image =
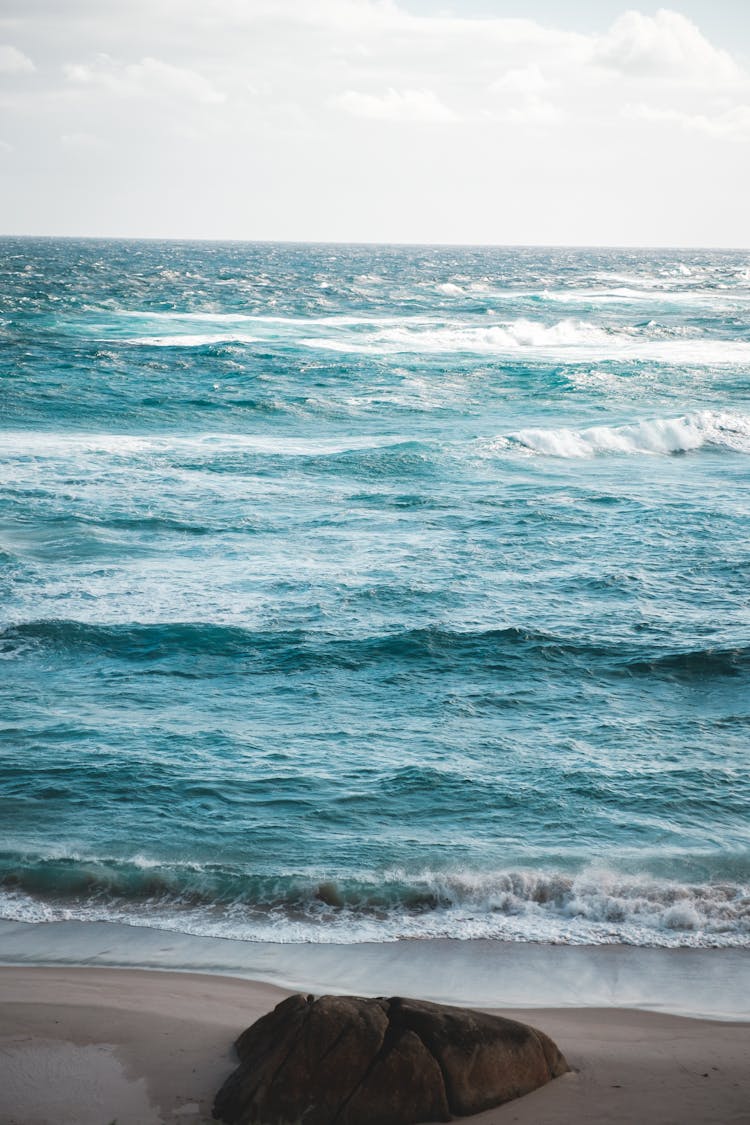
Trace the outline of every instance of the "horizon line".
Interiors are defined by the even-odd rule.
[[[510,242],[412,241],[402,240],[259,238],[204,236],[116,235],[0,233],[0,242],[13,239],[32,240],[95,242],[142,242],[201,243],[257,245],[368,247],[495,249],[505,250],[524,249],[576,250],[706,251],[750,252],[750,245],[735,245],[664,243],[634,243]]]

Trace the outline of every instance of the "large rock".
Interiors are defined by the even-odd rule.
[[[528,1093],[570,1069],[559,1050],[545,1034],[521,1023],[474,1011],[401,998],[315,997],[292,995],[246,1030],[236,1042],[240,1065],[223,1086],[215,1099],[214,1116],[231,1125],[413,1125],[473,1114]]]

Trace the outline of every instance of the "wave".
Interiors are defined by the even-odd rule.
[[[423,871],[414,875],[401,871],[333,877],[312,873],[264,875],[215,864],[165,864],[141,858],[128,861],[74,857],[21,861],[6,857],[0,866],[0,917],[29,922],[71,919],[127,922],[133,925],[245,940],[335,942],[390,941],[402,938],[476,938],[592,944],[625,943],[649,946],[750,946],[750,884],[733,881],[694,884],[619,874],[609,869],[590,868],[576,874],[553,871],[512,870],[481,873]]]
[[[568,319],[549,325],[523,318],[511,322],[483,325],[461,323],[414,329],[408,324],[363,335],[306,337],[296,342],[304,347],[374,355],[403,353],[491,355],[516,359],[522,355],[563,363],[585,360],[611,360],[650,361],[678,365],[717,365],[750,362],[750,341],[717,339],[701,336],[693,330],[675,330],[656,324],[618,328],[603,327],[584,321]]]
[[[690,265],[680,262],[655,268],[655,262],[648,268],[633,272],[614,269],[597,269],[590,275],[594,280],[608,284],[625,284],[640,288],[682,292],[702,287],[710,290],[719,289],[744,288],[750,280],[750,271],[745,264],[735,264],[726,261],[710,263],[694,263]]]
[[[458,660],[499,660],[503,653],[520,648],[538,648],[552,656],[582,649],[590,655],[597,650],[545,634],[515,627],[470,631],[453,630],[439,626],[401,630],[374,636],[344,637],[322,632],[255,630],[238,625],[180,621],[148,624],[108,624],[60,619],[23,622],[0,629],[0,652],[8,653],[35,648],[66,651],[93,652],[130,660],[151,660],[187,654],[220,657],[257,657],[270,667],[269,661],[293,663],[297,666],[319,663],[355,668],[361,665],[399,660],[405,662],[454,662]]]
[[[534,301],[575,305],[622,304],[630,305],[655,304],[666,306],[675,305],[687,305],[724,312],[735,303],[745,304],[750,298],[750,293],[736,290],[718,290],[713,288],[681,290],[677,289],[641,288],[625,285],[608,288],[573,288],[552,290],[548,289],[532,291],[507,293],[508,298],[523,298]],[[498,297],[493,293],[493,300]]]
[[[545,348],[592,347],[602,348],[611,345],[612,335],[608,330],[589,323],[567,320],[548,326],[526,319],[520,319],[506,324],[482,325],[460,323],[435,325],[426,328],[409,320],[396,326],[356,337],[309,337],[299,341],[303,346],[340,351],[352,351],[376,354],[380,352],[439,352],[498,353]]]
[[[527,355],[560,362],[617,359],[689,365],[714,365],[744,363],[750,360],[750,341],[745,338],[727,339],[704,335],[697,327],[669,326],[650,319],[642,324],[607,326],[569,317],[550,324],[526,317],[489,323],[484,320],[447,320],[425,315],[395,317],[342,315],[295,317],[208,313],[118,314],[122,317],[139,318],[142,331],[136,336],[121,337],[121,325],[75,325],[75,331],[128,345],[167,348],[209,348],[225,346],[276,345],[365,355],[412,354],[471,354],[516,357]],[[542,302],[633,302],[640,299],[636,291],[625,288],[588,294],[586,290],[513,294],[517,298]],[[178,331],[164,332],[166,325]]]
[[[245,345],[279,343],[297,344],[300,331],[309,332],[312,327],[335,332],[345,329],[361,329],[377,331],[403,323],[401,318],[386,315],[362,316],[345,314],[307,317],[214,312],[145,312],[118,310],[113,322],[90,325],[85,322],[67,326],[71,332],[116,340],[127,345],[172,348],[203,348],[236,344]],[[126,325],[134,322],[147,331],[138,335],[122,338],[120,322],[124,318]],[[415,316],[409,320],[414,325],[429,324],[431,318]],[[165,327],[181,330],[164,333]]]
[[[226,333],[198,334],[187,334],[135,337],[125,341],[131,345],[141,345],[153,347],[176,348],[200,348],[237,343],[245,345],[259,343],[259,337],[239,332]]]
[[[656,649],[614,636],[607,643],[512,626],[503,628],[462,630],[437,625],[362,636],[343,636],[323,631],[251,629],[241,625],[186,621],[111,624],[61,619],[27,621],[0,629],[0,658],[8,659],[36,652],[74,653],[147,664],[170,662],[169,667],[189,667],[191,676],[202,676],[207,661],[229,661],[240,669],[249,666],[265,674],[327,668],[355,671],[367,667],[417,666],[438,673],[470,668],[517,674],[534,666],[581,667],[604,678],[641,676],[684,680],[740,675],[750,671],[750,645],[718,645],[695,650]]]
[[[403,319],[392,315],[374,315],[335,314],[309,317],[240,313],[235,312],[225,313],[213,311],[197,312],[156,312],[117,310],[115,314],[116,318],[123,318],[159,323],[168,322],[206,324],[267,324],[283,326],[305,326],[314,325],[351,326],[355,325],[376,326],[401,324]],[[429,317],[415,316],[409,319],[414,323],[429,322]],[[98,331],[104,326],[98,325]]]
[[[704,681],[709,677],[720,676],[737,676],[750,669],[750,647],[737,646],[700,649],[690,651],[657,655],[647,660],[634,660],[627,665],[631,673],[662,674],[678,679]]]
[[[277,436],[270,434],[219,433],[138,435],[119,433],[71,432],[36,430],[7,430],[0,433],[0,451],[6,458],[31,456],[38,458],[68,457],[72,455],[107,454],[113,457],[135,457],[156,454],[169,454],[218,456],[244,453],[307,457],[326,456],[407,446],[415,444],[398,435],[372,435],[310,438],[295,436]]]
[[[237,626],[186,622],[162,622],[154,624],[104,624],[62,619],[51,619],[22,623],[0,630],[0,652],[5,655],[33,650],[87,653],[134,661],[153,661],[189,654],[221,658],[269,655],[272,651],[293,653],[302,647],[305,635],[300,631],[264,633]]]
[[[543,455],[564,458],[586,458],[604,454],[683,454],[705,449],[750,454],[750,416],[723,410],[704,410],[677,417],[647,419],[620,425],[601,425],[576,429],[568,427],[527,428],[496,437],[443,444],[416,440],[400,434],[314,438],[236,433],[168,434],[140,435],[108,433],[9,430],[0,434],[0,452],[7,460],[22,458],[46,459],[95,456],[130,459],[156,456],[213,459],[242,454],[308,458],[354,458],[367,468],[367,458],[378,457],[377,466],[383,473],[404,471],[405,459],[416,458],[423,466],[441,455],[463,458],[467,452],[488,456],[508,454]]]
[[[568,458],[586,458],[604,454],[682,454],[704,449],[725,450],[737,453],[750,453],[750,417],[723,411],[701,411],[675,418],[646,420],[618,426],[596,426],[578,430],[567,428],[529,428],[483,443],[483,450],[490,454],[521,450],[531,454]]]

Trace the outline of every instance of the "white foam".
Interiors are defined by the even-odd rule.
[[[132,338],[126,342],[132,345],[141,345],[155,347],[166,347],[175,348],[198,347],[236,343],[251,344],[258,342],[258,337],[245,333],[233,332],[225,333],[203,334],[189,334],[158,336],[145,336]]]
[[[202,455],[210,456],[242,452],[300,456],[327,456],[352,451],[383,448],[410,440],[405,437],[394,435],[350,435],[337,438],[299,438],[261,434],[206,433],[189,436],[165,435],[136,436],[112,433],[65,433],[57,431],[9,431],[0,431],[0,454],[4,458],[67,459],[72,456],[105,454],[129,458],[153,454]]]
[[[399,870],[368,878],[377,889],[395,882],[435,897],[435,909],[411,911],[397,904],[370,912],[349,908],[334,910],[313,899],[308,910],[291,914],[283,908],[257,909],[240,902],[225,905],[181,906],[179,902],[108,902],[99,896],[85,902],[69,903],[42,902],[19,890],[0,890],[0,917],[13,921],[44,922],[60,920],[107,921],[201,936],[281,943],[332,943],[391,942],[403,939],[486,939],[578,945],[624,944],[668,948],[750,948],[750,886],[728,882],[694,885],[620,874],[593,866],[577,875],[528,871],[446,875],[429,871],[410,876]]]
[[[741,453],[750,453],[750,418],[728,412],[702,411],[676,418],[646,420],[620,426],[596,426],[578,430],[567,428],[529,428],[495,439],[484,446],[485,453],[494,454],[520,450],[528,453],[565,458],[584,458],[604,454],[638,454],[661,455],[688,452],[707,447],[719,448]]]
[[[505,296],[530,298],[545,302],[576,305],[622,304],[627,305],[659,304],[664,305],[685,304],[708,309],[720,308],[724,314],[734,303],[745,305],[750,298],[750,293],[740,291],[708,289],[671,290],[623,286],[609,288],[587,288],[518,292],[507,292]],[[493,294],[496,300],[500,294]]]
[[[437,325],[430,328],[415,327],[408,322],[381,331],[369,338],[364,336],[354,339],[311,337],[300,341],[304,346],[368,352],[388,351],[395,352],[507,352],[521,349],[552,348],[581,345],[603,347],[611,337],[609,331],[590,324],[567,319],[549,327],[527,319],[520,319],[506,324],[480,325],[461,323]]]
[[[398,325],[404,322],[404,317],[386,316],[366,316],[346,314],[311,317],[300,317],[271,314],[225,313],[212,311],[198,312],[146,312],[135,310],[117,310],[113,315],[115,320],[138,321],[160,325],[173,323],[177,326],[182,324],[211,325],[268,325],[294,328],[298,327],[321,326],[343,327],[361,325],[367,326]],[[430,323],[431,318],[424,316],[414,316],[407,318],[411,324]],[[112,326],[101,322],[93,326],[100,331]]]
[[[693,330],[669,331],[653,323],[643,327],[603,328],[589,322],[567,318],[549,326],[523,317],[513,321],[487,325],[461,322],[440,324],[427,328],[404,324],[369,333],[308,336],[296,342],[306,347],[344,352],[376,355],[405,353],[424,354],[459,353],[516,358],[523,355],[560,363],[614,359],[641,360],[690,365],[733,364],[750,362],[750,341],[714,339],[695,335]]]
[[[154,448],[160,439],[113,433],[64,433],[59,431],[31,430],[0,430],[0,454],[5,458],[31,457],[36,458],[68,456],[72,453],[106,454],[131,456],[140,454]]]
[[[612,371],[595,367],[590,369],[572,369],[566,377],[569,385],[585,392],[605,393],[609,396],[628,394],[632,396],[640,397],[643,393],[643,383],[642,379],[628,375],[624,376]]]
[[[305,317],[213,312],[148,313],[118,309],[110,321],[75,324],[73,329],[106,341],[120,339],[127,345],[173,348],[284,343],[291,346],[367,355],[460,353],[514,358],[524,354],[561,363],[605,359],[648,360],[677,364],[730,364],[750,362],[750,340],[713,338],[701,334],[698,328],[667,328],[652,320],[646,325],[603,326],[571,316],[551,324],[526,317],[505,321],[451,319],[422,315],[396,317],[345,315]],[[638,303],[645,299],[659,301],[665,298],[657,289],[646,292],[627,287],[602,290],[504,291],[497,294],[499,299],[525,297],[563,303]],[[713,304],[722,297],[712,290],[710,294],[670,293],[668,298]],[[458,296],[469,291],[452,281],[437,286],[444,295]],[[123,324],[138,324],[138,334],[122,338]]]

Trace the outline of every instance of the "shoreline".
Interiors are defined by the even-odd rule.
[[[241,1031],[286,995],[287,991],[265,983],[200,973],[44,966],[0,967],[0,1117],[5,1125],[122,1125],[207,1125],[214,1094],[236,1064],[231,1045]],[[679,1120],[680,1125],[738,1125],[749,1120],[750,1080],[746,1061],[750,1051],[750,1022],[723,1022],[618,1008],[540,1008],[534,1011],[505,1007],[502,1013],[539,1027],[553,1037],[567,1057],[574,1071],[521,1099],[468,1119],[482,1125],[600,1125],[603,1121],[649,1125]],[[390,980],[384,979],[382,993],[391,994]]]
[[[587,946],[448,939],[410,940],[361,944],[248,942],[104,922],[65,922],[31,923],[0,920],[0,966],[166,971],[252,981],[290,990],[367,995],[396,994],[411,995],[439,1002],[478,1007],[526,1009],[551,1008],[589,1008],[652,1011],[679,1016],[728,1021],[750,1020],[750,949],[668,948],[616,945]]]

